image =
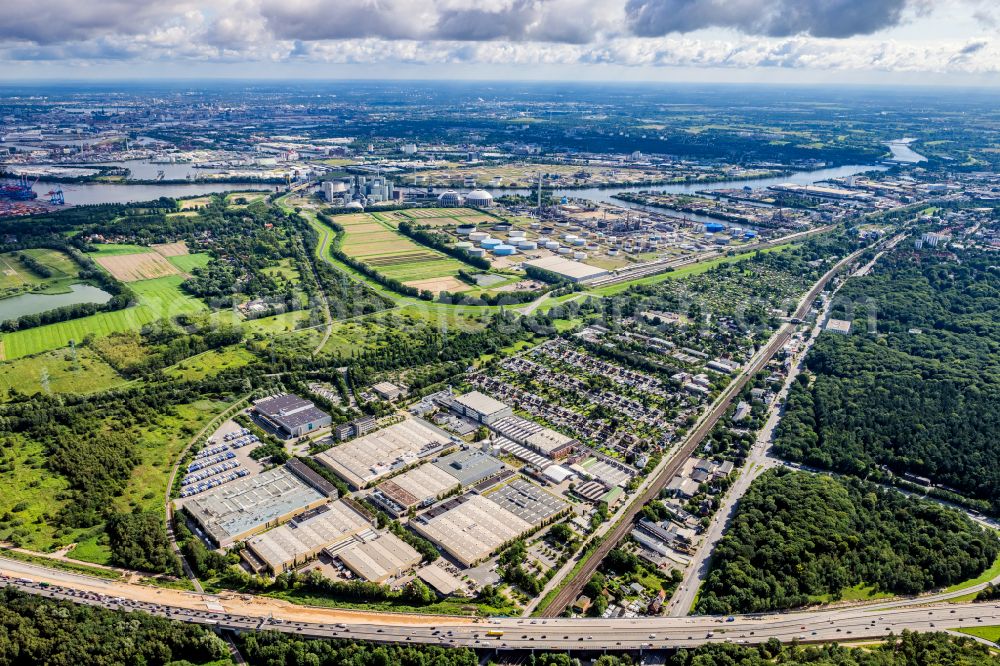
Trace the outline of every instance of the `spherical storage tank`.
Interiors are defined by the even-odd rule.
[[[500,240],[492,238],[486,238],[481,241],[480,244],[481,247],[487,250],[491,250],[502,244]]]
[[[469,192],[465,197],[465,201],[467,205],[483,208],[488,208],[493,206],[494,200],[492,195],[484,190],[479,189]]]
[[[457,192],[453,190],[447,190],[438,196],[438,203],[443,206],[459,206],[463,205],[464,201],[463,197]]]
[[[485,239],[490,237],[487,232],[478,231],[474,231],[469,234],[470,241],[475,242],[480,242]]]
[[[538,244],[534,241],[522,240],[516,246],[521,250],[534,250],[538,248]]]
[[[512,255],[516,253],[516,249],[512,246],[507,244],[498,244],[493,250],[494,254],[498,256],[507,256]]]
[[[466,236],[476,232],[477,228],[475,224],[461,224],[456,227],[456,234]]]

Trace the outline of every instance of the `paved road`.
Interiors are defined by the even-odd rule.
[[[755,354],[747,365],[729,385],[691,431],[684,443],[674,454],[643,492],[629,505],[623,516],[572,579],[559,592],[540,615],[547,617],[558,617],[577,598],[603,559],[631,529],[636,516],[647,502],[658,497],[664,486],[680,469],[726,412],[735,397],[752,377],[787,343],[795,329],[794,325],[786,323],[779,328],[764,347]],[[820,278],[802,299],[793,315],[793,319],[802,319],[807,315],[814,301],[830,279],[867,249],[863,248],[844,258]]]
[[[731,617],[642,618],[638,619],[497,618],[477,620],[444,616],[393,614],[298,606],[275,599],[231,594],[216,596],[104,580],[0,557],[0,584],[13,585],[29,593],[114,609],[141,610],[180,621],[236,630],[276,630],[310,637],[343,638],[380,642],[432,644],[478,648],[567,650],[642,649],[688,647],[715,642],[761,643],[773,637],[783,641],[850,641],[881,637],[904,630],[929,631],[1000,624],[1000,603],[965,603],[893,607],[872,605],[833,610]],[[951,594],[964,594],[983,586]]]
[[[697,551],[685,571],[684,577],[667,606],[667,614],[676,617],[687,615],[693,608],[698,591],[708,574],[711,564],[711,555],[735,514],[739,501],[756,478],[765,471],[782,463],[770,455],[774,432],[783,412],[783,406],[792,383],[801,371],[806,355],[820,334],[824,322],[834,301],[833,297],[848,280],[843,280],[834,289],[806,339],[769,411],[768,416],[743,466],[739,477],[730,488],[708,528],[702,536]],[[849,277],[865,276],[880,258],[906,237],[902,233],[885,242],[884,249],[877,253],[872,260],[852,273]],[[842,260],[835,268],[839,270],[847,264]],[[800,302],[799,311],[804,305]]]

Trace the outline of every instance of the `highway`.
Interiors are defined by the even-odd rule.
[[[755,354],[747,365],[727,387],[691,431],[684,443],[662,467],[655,479],[633,501],[613,528],[576,572],[574,578],[566,583],[540,615],[544,617],[558,617],[579,595],[604,558],[631,529],[635,518],[645,504],[658,497],[663,488],[680,469],[726,412],[735,397],[752,377],[787,343],[795,329],[795,324],[784,323],[772,336],[766,345]],[[869,248],[862,248],[843,258],[817,281],[807,294],[801,299],[793,316],[793,320],[802,320],[808,313],[812,304],[831,278]]]
[[[233,594],[211,595],[105,580],[0,557],[0,583],[14,586],[32,594],[114,609],[139,610],[176,620],[235,630],[275,630],[309,637],[342,638],[379,642],[432,644],[487,649],[604,650],[634,650],[691,647],[711,642],[760,643],[774,637],[782,641],[825,642],[878,638],[904,630],[929,631],[1000,624],[1000,603],[919,605],[921,600],[909,600],[910,606],[887,604],[793,613],[718,617],[663,617],[632,619],[505,618],[477,619],[459,617],[368,612],[293,605],[277,599]],[[980,585],[950,594],[961,596],[984,586]]]

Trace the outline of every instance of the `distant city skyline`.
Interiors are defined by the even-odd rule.
[[[345,78],[573,80],[967,85],[1000,86],[1000,7],[989,0],[478,0],[232,0],[180,2],[117,0],[91,4],[65,0],[47,0],[8,8],[0,31],[1,80],[63,79],[264,78],[334,79]]]

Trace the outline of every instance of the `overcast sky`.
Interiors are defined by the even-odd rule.
[[[0,28],[1,79],[226,78],[418,78],[705,81],[979,85],[1000,86],[1000,0],[200,0],[24,0],[5,3]]]

